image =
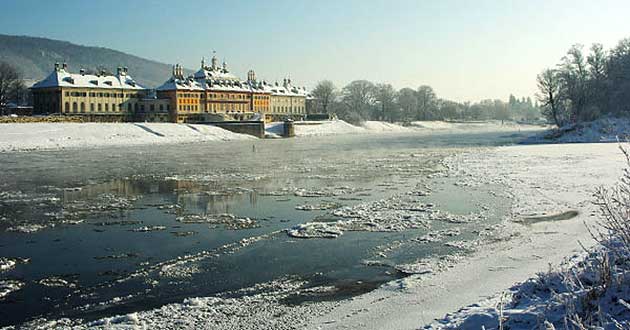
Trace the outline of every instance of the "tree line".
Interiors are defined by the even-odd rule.
[[[336,114],[339,118],[352,123],[358,123],[368,120],[376,120],[394,122],[404,122],[434,120],[502,120],[535,121],[540,119],[541,115],[537,104],[529,98],[517,98],[511,94],[508,102],[500,100],[484,100],[475,103],[451,101],[438,97],[432,87],[423,85],[416,89],[408,88],[397,90],[390,84],[372,82],[364,80],[356,80],[339,89],[330,81],[326,80],[319,82],[311,93],[314,105],[313,112]]]
[[[605,50],[601,44],[593,44],[588,51],[584,51],[584,46],[577,44],[571,47],[566,54],[555,67],[546,69],[537,76],[538,93],[537,98],[541,105],[543,114],[548,120],[559,127],[584,121],[590,121],[605,115],[621,116],[630,114],[630,37],[620,41],[617,46],[609,50]]]

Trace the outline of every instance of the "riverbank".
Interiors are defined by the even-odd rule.
[[[257,139],[247,135],[233,133],[214,126],[204,125],[164,123],[13,123],[9,124],[0,124],[0,152],[18,152],[107,147],[116,146],[156,145],[252,140]],[[368,121],[359,127],[340,120],[319,122],[296,122],[295,133],[297,137],[328,136],[333,135],[356,134],[416,133],[451,130],[466,130],[467,124],[459,123],[425,122],[423,126],[413,125],[406,127],[384,122]],[[470,123],[470,130],[485,131],[515,130],[514,124],[489,123]],[[267,134],[278,137],[282,134],[282,123],[272,123],[267,125]],[[517,125],[519,130],[531,131],[542,130],[539,126]]]
[[[567,125],[560,128],[551,129],[532,136],[525,140],[523,143],[528,144],[566,143],[592,143],[626,141],[630,138],[630,118],[605,117],[593,121]]]
[[[233,133],[215,126],[162,123],[22,123],[20,124],[0,124],[0,152],[52,150],[105,147],[110,146],[159,145],[166,144],[246,140],[255,140],[255,138],[247,135]]]

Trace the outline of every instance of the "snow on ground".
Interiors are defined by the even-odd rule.
[[[393,132],[391,133],[399,132],[401,133],[414,131],[414,128],[405,127],[392,123],[376,121],[366,121],[361,126],[370,132]]]
[[[309,122],[295,122],[295,133],[298,137],[331,135],[348,134],[361,134],[368,133],[367,130],[361,127],[355,126],[341,120],[337,120],[333,121]]]
[[[369,293],[344,302],[330,313],[314,319],[309,329],[416,329],[462,307],[472,305],[501,293],[519,282],[549,269],[549,264],[560,264],[565,257],[581,253],[580,243],[589,246],[595,244],[583,223],[594,223],[599,213],[592,203],[592,194],[597,186],[614,184],[621,175],[625,163],[622,155],[615,144],[583,144],[579,145],[542,145],[512,146],[461,154],[449,158],[445,163],[449,168],[449,175],[472,189],[481,185],[492,184],[503,184],[513,201],[512,211],[503,224],[503,229],[510,234],[508,240],[500,240],[481,249],[452,266],[441,271],[415,275],[393,282]],[[578,211],[577,216],[570,219],[545,221],[545,217],[556,215],[573,210]],[[488,317],[482,313],[477,313],[476,318]],[[527,221],[535,218],[540,221]]]
[[[612,244],[612,249],[607,249],[600,246],[589,253],[566,261],[560,268],[543,273],[513,287],[508,291],[450,314],[424,329],[483,329],[492,330],[501,328],[515,330],[548,329],[630,329],[630,304],[626,301],[630,296],[628,265],[629,252],[620,241],[613,239],[606,244]],[[609,272],[601,271],[608,268]],[[592,328],[596,323],[598,328]]]
[[[0,124],[0,152],[39,150],[49,150],[109,146],[119,146],[153,144],[167,144],[218,141],[245,140],[256,138],[250,136],[233,133],[215,126],[165,123],[21,123],[17,124]]]
[[[468,122],[427,121],[419,121],[411,122],[408,127],[411,128],[426,130],[489,130],[496,131],[507,130],[512,131],[516,129],[523,130],[540,130],[542,126],[536,125],[532,125],[520,124],[508,121],[503,122],[494,120],[490,121]]]
[[[574,125],[568,125],[556,130],[548,131],[531,137],[524,143],[587,143],[624,141],[630,139],[630,118],[625,118],[605,117],[594,121],[582,123]]]

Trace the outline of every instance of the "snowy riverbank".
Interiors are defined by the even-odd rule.
[[[113,146],[149,145],[221,141],[250,140],[256,138],[246,135],[233,133],[215,126],[162,123],[22,123],[18,124],[0,124],[0,152],[42,150],[51,150]]]
[[[591,122],[586,122],[573,125],[567,125],[561,128],[546,131],[531,137],[524,142],[532,144],[543,143],[586,143],[609,142],[626,141],[630,136],[630,118],[626,118],[604,117]]]
[[[237,134],[214,126],[204,125],[161,123],[14,123],[10,124],[0,124],[0,152],[72,149],[77,148],[88,148],[113,146],[149,145],[228,141],[252,140],[256,138],[247,135]],[[407,127],[384,122],[369,121],[360,126],[355,126],[340,120],[317,122],[296,122],[295,131],[297,137],[306,137],[351,134],[417,133],[456,129],[463,130],[467,127],[476,130],[499,131],[503,129],[515,130],[513,124],[485,123],[458,124],[438,122],[423,122],[421,126],[415,124]],[[282,134],[282,123],[269,123],[267,127],[268,135],[278,137]],[[518,126],[524,130],[541,130],[536,126]]]

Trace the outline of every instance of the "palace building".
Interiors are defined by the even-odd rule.
[[[187,123],[233,120],[266,120],[303,119],[306,114],[306,99],[307,93],[305,88],[293,86],[290,79],[285,79],[282,85],[277,83],[273,84],[258,80],[254,71],[250,70],[247,75],[247,79],[243,81],[229,71],[227,63],[220,64],[214,55],[209,66],[202,59],[200,69],[192,75],[186,75],[183,67],[178,64],[173,67],[172,76],[163,84],[153,91],[137,84],[130,76],[127,68],[119,68],[116,75],[98,74],[86,74],[83,69],[77,74],[70,73],[66,64],[56,64],[53,73],[32,87],[35,114],[59,114],[71,116],[79,116],[87,121],[154,121]]]
[[[129,76],[126,68],[118,68],[117,75],[107,75],[103,72],[99,74],[87,74],[82,70],[77,74],[70,73],[66,64],[60,65],[56,63],[53,72],[45,79],[35,84],[31,88],[33,95],[34,114],[57,114],[81,116],[90,121],[132,121],[134,112],[139,110],[140,102],[148,91],[138,84]]]

